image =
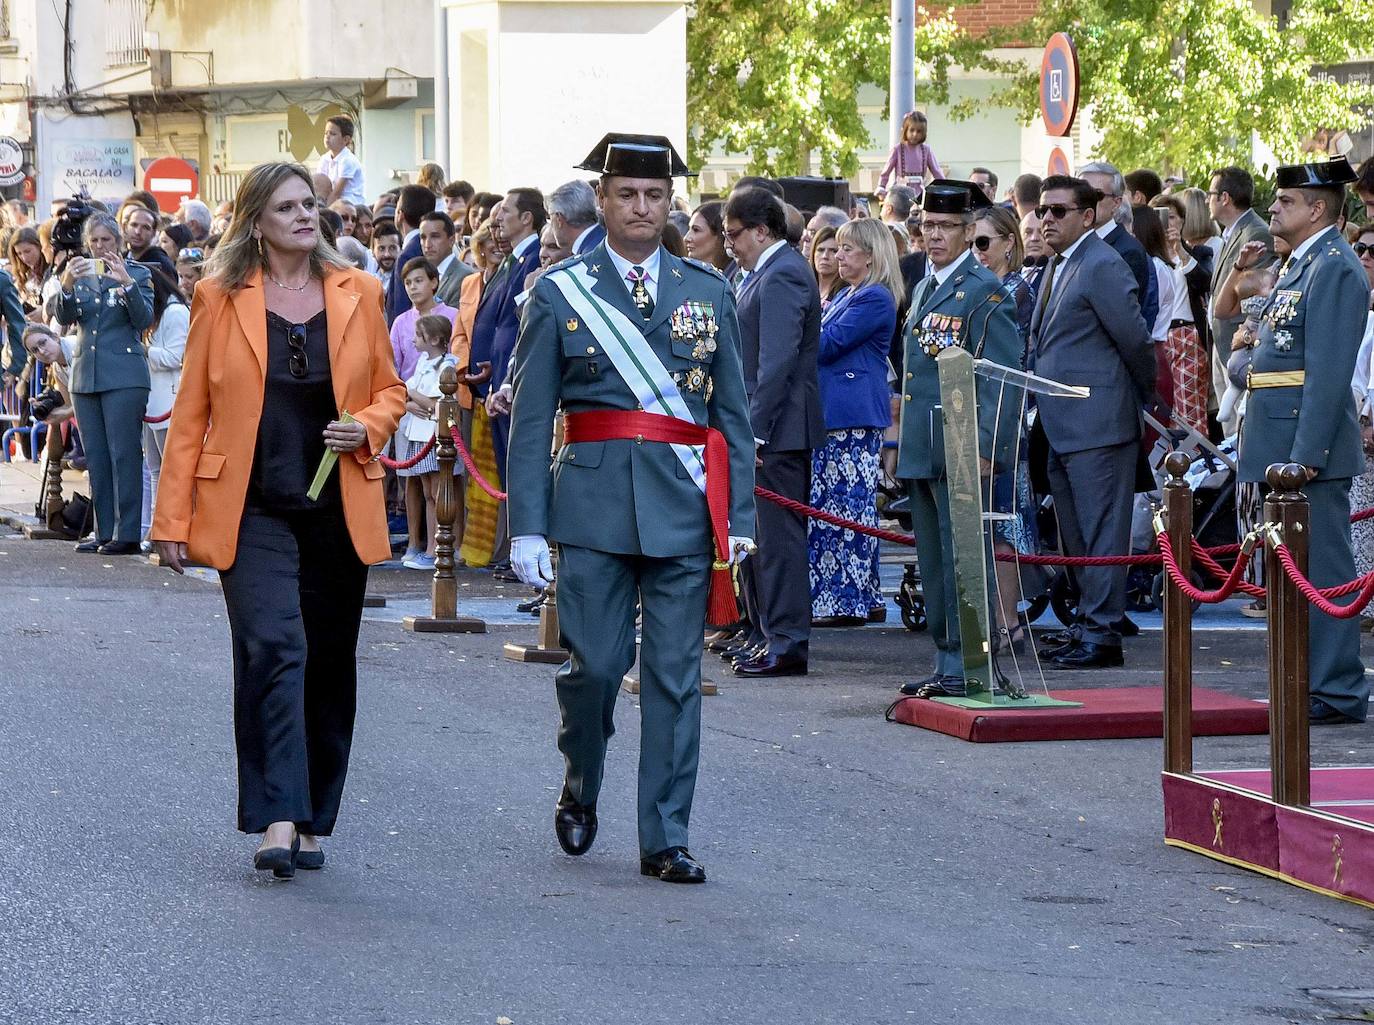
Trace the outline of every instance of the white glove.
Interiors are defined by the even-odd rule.
[[[753,539],[748,537],[734,536],[729,536],[728,540],[729,550],[729,562],[731,566],[736,566],[742,563],[744,559],[754,552],[756,547]]]
[[[532,587],[541,588],[552,582],[554,578],[550,549],[545,537],[538,535],[522,535],[512,538],[510,550],[512,569],[521,581]]]

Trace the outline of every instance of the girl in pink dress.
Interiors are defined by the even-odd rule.
[[[886,194],[890,177],[895,179],[892,184],[906,185],[914,190],[918,201],[923,191],[927,174],[933,179],[945,176],[931,147],[926,141],[928,126],[926,115],[918,110],[905,114],[902,123],[902,141],[894,147],[879,180],[878,195]]]

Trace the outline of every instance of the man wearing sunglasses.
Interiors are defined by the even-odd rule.
[[[974,182],[936,179],[923,192],[923,233],[931,272],[916,287],[902,333],[904,353],[897,476],[907,487],[931,638],[937,647],[932,675],[903,684],[902,695],[926,698],[966,696],[956,588],[940,385],[936,359],[944,349],[960,345],[977,357],[1020,370],[1022,347],[1015,320],[1015,303],[1005,294],[1000,280],[970,254],[974,211],[993,205],[983,189]],[[979,387],[977,392],[980,469],[988,476],[994,463],[1004,467],[1015,448],[1020,397],[1002,394],[996,386]]]
[[[1042,236],[1054,255],[1041,282],[1031,328],[1031,352],[1035,373],[1062,383],[1089,387],[1089,398],[1038,396],[1039,423],[1049,443],[1048,473],[1063,548],[1068,555],[1118,555],[1129,551],[1135,471],[1141,430],[1140,409],[1153,392],[1156,364],[1133,273],[1119,254],[1094,230],[1100,193],[1084,179],[1052,175],[1044,180],[1037,215],[1042,223]],[[1127,567],[1086,567],[1074,573],[1080,589],[1078,621],[1058,643],[1041,651],[1053,667],[1071,669],[1123,665],[1121,639],[1116,624],[1124,617]]]

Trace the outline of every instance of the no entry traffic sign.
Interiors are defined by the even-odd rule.
[[[1046,45],[1042,59],[1040,82],[1040,110],[1048,134],[1055,137],[1069,136],[1077,110],[1079,93],[1079,66],[1075,46],[1066,33],[1055,33]]]
[[[193,198],[198,195],[199,183],[197,170],[188,162],[176,157],[163,157],[153,161],[145,171],[144,188],[156,198],[161,210],[169,214],[178,211],[182,198]]]

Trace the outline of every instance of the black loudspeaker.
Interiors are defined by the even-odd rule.
[[[823,206],[833,206],[849,213],[851,200],[849,181],[845,179],[832,179],[808,176],[779,178],[787,202],[801,210],[816,210]]]

